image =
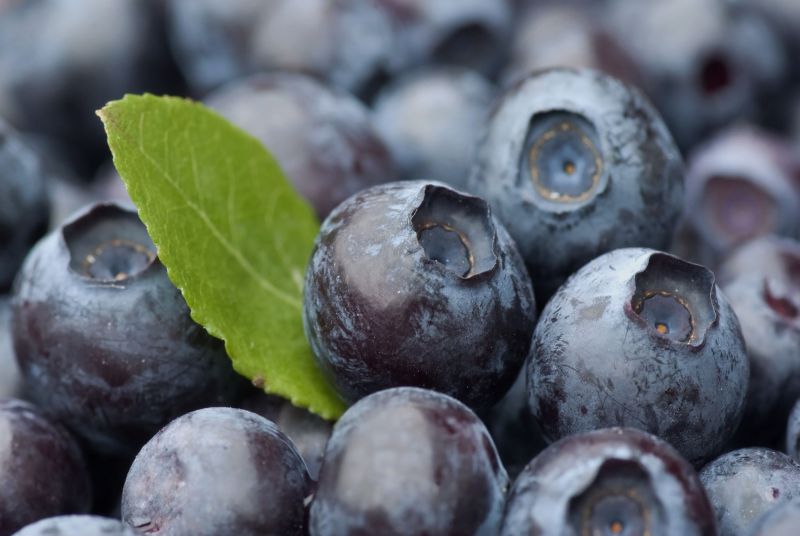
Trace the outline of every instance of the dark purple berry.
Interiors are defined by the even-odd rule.
[[[77,443],[65,430],[47,420],[38,409],[28,403],[13,399],[0,399],[0,493],[0,535],[7,536],[23,527],[40,519],[62,514],[87,513],[91,505],[91,489],[83,457]]]
[[[680,155],[658,114],[639,92],[604,74],[590,70],[555,69],[534,74],[512,87],[500,101],[490,119],[469,184],[470,190],[486,199],[518,245],[536,286],[537,296],[542,302],[572,273],[588,261],[607,251],[628,246],[666,247],[681,209],[683,194],[683,167]]]
[[[393,183],[359,192],[337,208],[322,225],[307,271],[304,298],[304,320],[306,335],[319,362],[343,397],[351,402],[378,390],[405,385],[430,388],[453,396],[475,408],[488,408],[509,389],[528,351],[536,313],[530,280],[513,242],[483,200],[453,190],[443,184],[418,181]]]
[[[248,411],[228,408],[206,408],[185,415],[172,422],[152,438],[138,454],[128,474],[123,491],[122,506],[122,519],[140,534],[210,536],[225,534],[240,536],[260,536],[266,534],[293,536],[303,534],[304,501],[309,491],[309,479],[304,462],[289,439],[270,421]]]
[[[703,468],[700,477],[716,513],[720,534],[727,536],[749,536],[760,516],[796,498],[800,498],[800,466],[785,454],[764,448],[747,448],[730,452],[713,461]]]
[[[337,423],[327,446],[318,488],[310,509],[310,532],[312,536],[353,536],[366,534],[452,536],[468,535],[485,536],[496,535],[500,523],[508,480],[488,432],[478,417],[462,404],[445,395],[416,388],[396,388],[373,394],[353,405]]]
[[[275,157],[298,192],[308,200],[321,218],[325,218],[332,209],[356,192],[373,185],[394,180],[396,174],[393,161],[383,141],[376,131],[367,109],[353,97],[345,93],[332,91],[311,78],[297,74],[273,73],[253,77],[224,87],[207,98],[208,104],[234,123],[260,140]]]
[[[714,513],[696,472],[669,444],[649,434],[634,429],[612,428],[594,431],[565,438],[547,448],[528,465],[514,484],[509,497],[501,534],[507,536],[526,534],[567,534],[601,536],[637,536],[648,535],[671,536],[716,536]]]
[[[198,407],[232,402],[241,390],[241,379],[234,371],[221,343],[191,320],[188,308],[179,291],[170,282],[146,230],[134,211],[109,204],[91,207],[43,239],[31,253],[18,277],[12,302],[12,333],[19,367],[32,397],[46,410],[90,442],[95,449],[107,452],[133,452],[161,427],[175,417]]]
[[[689,461],[697,465],[718,454],[737,429],[744,405],[749,373],[748,360],[737,318],[714,282],[714,276],[708,269],[653,250],[635,248],[613,251],[592,261],[569,279],[546,305],[535,332],[528,369],[528,387],[531,407],[546,437],[554,440],[570,435],[612,425],[640,428],[668,441]]]

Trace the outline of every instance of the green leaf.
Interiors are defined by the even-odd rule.
[[[325,418],[338,418],[346,407],[319,370],[304,335],[302,324],[302,292],[305,267],[319,226],[313,211],[288,183],[277,164],[260,142],[201,104],[180,98],[126,95],[122,100],[111,102],[98,112],[104,123],[115,164],[173,282],[181,290],[195,320],[216,337],[223,339],[236,370],[270,393],[278,394]]]

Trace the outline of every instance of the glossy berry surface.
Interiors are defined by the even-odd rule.
[[[28,251],[47,230],[49,218],[49,201],[47,196],[45,171],[39,157],[23,140],[20,134],[14,130],[0,116],[0,293],[8,290]]]
[[[745,536],[750,534],[755,524],[762,515],[800,496],[800,466],[785,454],[764,448],[747,448],[730,452],[718,458],[704,467],[700,474],[701,479],[716,512],[720,534],[735,536]]]
[[[93,206],[47,236],[33,249],[16,283],[12,304],[12,332],[17,360],[29,392],[39,405],[89,441],[95,449],[107,452],[134,451],[172,418],[202,406],[231,403],[239,393],[241,379],[233,370],[221,341],[211,338],[203,328],[193,322],[181,294],[168,279],[145,228],[133,211],[110,203]]]
[[[230,534],[245,536],[268,534],[299,535],[303,533],[304,501],[309,491],[309,479],[304,462],[289,439],[270,421],[251,412],[229,408],[206,408],[185,415],[172,422],[149,441],[137,456],[130,470],[123,489],[122,519],[140,534],[211,536]]]
[[[87,512],[91,505],[91,489],[82,454],[75,440],[63,429],[45,418],[39,410],[29,403],[14,399],[0,399],[0,483],[0,535],[7,536],[28,524],[47,517],[63,514]]]
[[[575,270],[598,255],[617,248],[632,246],[665,248],[680,211],[683,194],[683,168],[681,156],[658,113],[639,92],[598,71],[567,69],[553,69],[531,75],[510,88],[490,116],[467,189],[485,198],[516,242],[526,262],[539,297],[546,298]]]
[[[234,82],[207,97],[207,103],[237,125],[256,137],[271,151],[298,192],[308,200],[321,218],[325,218],[334,207],[359,190],[397,178],[394,163],[384,142],[377,132],[367,109],[351,95],[341,92],[336,92],[307,76],[284,73],[272,73]]]
[[[17,532],[12,536],[135,536],[135,532],[130,527],[115,519],[84,515],[73,515],[71,516],[61,516],[45,519],[32,524]]]
[[[451,67],[428,69],[399,78],[381,92],[373,105],[376,126],[386,141],[405,178],[442,181],[459,188],[465,187],[475,155],[480,132],[485,122],[494,93],[492,84],[476,72]]]
[[[310,509],[310,536],[338,535],[351,536],[366,534],[452,536],[468,534],[481,536],[496,535],[499,526],[508,480],[488,432],[478,417],[462,404],[445,395],[417,388],[395,388],[372,394],[352,406],[337,423],[327,447],[318,488]]]
[[[716,534],[714,513],[696,472],[669,444],[649,434],[635,429],[611,428],[568,437],[553,444],[535,458],[519,476],[510,493],[501,534],[505,536],[524,534],[558,535],[565,534],[624,536],[656,535],[665,536],[699,535],[712,536]]]
[[[408,385],[433,389],[446,393],[473,407],[487,407],[498,400],[511,385],[527,353],[536,315],[531,283],[518,252],[502,225],[494,218],[485,202],[435,182],[395,182],[364,190],[340,205],[323,223],[306,272],[303,315],[306,334],[317,359],[343,397],[350,402],[385,388]]]
[[[744,406],[749,370],[743,338],[736,316],[715,283],[710,270],[661,252],[639,248],[617,250],[597,258],[573,275],[548,302],[537,325],[528,366],[528,389],[530,406],[546,437],[553,440],[577,433],[610,426],[627,426],[645,430],[670,442],[689,461],[698,465],[717,454],[737,429]]]

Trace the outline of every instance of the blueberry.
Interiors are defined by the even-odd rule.
[[[38,156],[0,116],[0,293],[7,291],[10,287],[14,277],[28,251],[47,230],[49,203],[46,189],[45,174]]]
[[[614,37],[632,57],[645,81],[644,90],[662,113],[681,147],[688,148],[713,131],[734,120],[757,116],[766,95],[779,88],[786,75],[788,62],[780,41],[763,18],[733,2],[722,0],[664,0],[654,5],[634,0],[610,1],[605,13],[606,26]]]
[[[792,149],[784,143],[758,130],[746,127],[733,127],[717,136],[693,153],[689,161],[686,183],[686,215],[688,223],[701,240],[701,246],[717,256],[750,239],[770,233],[796,237],[800,231],[800,196],[792,183],[791,167],[786,164]]]
[[[490,119],[469,184],[469,189],[487,200],[518,245],[536,285],[537,296],[542,303],[571,273],[596,256],[616,248],[634,246],[662,248],[667,245],[682,204],[683,188],[683,170],[681,157],[658,114],[638,92],[607,76],[592,70],[554,69],[532,75],[511,88],[502,99]]]
[[[96,166],[108,153],[103,129],[94,112],[108,101],[120,97],[126,92],[174,90],[170,59],[165,50],[165,38],[160,31],[154,1],[120,0],[110,2],[103,0],[40,0],[34,2],[14,1],[0,3],[0,112],[18,127],[51,137],[59,143],[80,175],[88,179]]]
[[[508,480],[486,428],[466,406],[445,395],[416,388],[395,388],[370,395],[351,407],[337,423],[327,446],[318,488],[310,509],[310,532],[312,536],[334,534],[341,536],[374,534],[389,535],[466,535],[487,536],[496,534],[499,526]]]
[[[531,72],[557,66],[579,68],[590,68],[599,70],[632,84],[639,85],[641,77],[631,57],[599,22],[601,18],[600,2],[567,1],[563,2],[529,2],[517,18],[518,27],[513,37],[510,59],[504,70],[503,78],[511,84],[523,79]]]
[[[27,526],[12,536],[135,536],[135,532],[118,520],[96,516],[80,515],[60,516],[42,520]]]
[[[0,534],[6,536],[39,519],[62,514],[87,512],[91,504],[91,489],[82,454],[76,442],[65,430],[46,419],[37,408],[28,403],[13,399],[0,399],[0,483]]]
[[[535,320],[535,307],[531,284],[519,254],[504,228],[493,218],[486,202],[438,183],[420,182],[400,182],[377,186],[356,194],[336,209],[323,224],[307,268],[304,298],[304,323],[307,336],[317,360],[345,399],[351,402],[380,389],[408,385],[434,389],[450,395],[475,408],[489,408],[510,387],[528,351]]]
[[[223,534],[250,536],[269,534],[290,536],[303,534],[304,502],[309,490],[309,479],[304,462],[290,441],[272,422],[248,411],[228,408],[206,408],[185,415],[170,423],[148,442],[138,454],[130,470],[123,490],[122,519],[140,534],[215,536]]]
[[[166,0],[170,42],[178,63],[189,83],[197,93],[202,94],[227,82],[259,72],[285,70],[307,73],[331,82],[338,87],[353,91],[358,90],[373,74],[390,48],[392,31],[388,18],[372,0],[347,0],[332,2],[321,0],[275,0],[268,2],[254,2],[250,0],[230,0],[221,3],[215,0]]]
[[[669,444],[649,434],[634,429],[612,428],[594,431],[565,438],[550,446],[529,464],[515,482],[509,497],[501,534],[507,536],[526,534],[567,534],[625,536],[657,534],[663,536],[716,535],[714,513],[696,472]]]
[[[757,520],[767,512],[800,496],[800,465],[784,454],[765,448],[747,448],[730,452],[715,460],[702,469],[700,477],[716,513],[720,534],[728,536],[745,536],[750,534]]]
[[[748,536],[793,536],[797,534],[797,529],[800,524],[800,499],[794,499],[766,512],[755,524]]]
[[[325,446],[332,430],[332,423],[317,416],[304,409],[295,406],[285,399],[260,392],[256,392],[242,402],[241,407],[246,410],[251,411],[274,422],[290,439],[305,462],[311,478],[316,480],[323,460]]]
[[[387,142],[405,177],[412,179],[436,179],[460,188],[465,186],[477,147],[478,135],[485,121],[494,91],[492,85],[478,73],[460,68],[430,68],[395,80],[380,93],[374,105],[374,115],[377,128]]]
[[[771,236],[757,239],[744,245],[723,263],[719,271],[722,287],[740,321],[750,363],[750,377],[747,400],[739,436],[744,445],[764,444],[770,446],[780,439],[791,407],[800,396],[800,243],[790,239]]]
[[[12,306],[12,331],[15,351],[24,380],[36,402],[90,442],[95,449],[106,452],[133,452],[163,425],[184,412],[204,406],[232,402],[239,391],[241,378],[235,373],[220,341],[210,337],[203,328],[192,321],[181,293],[170,282],[144,226],[133,211],[109,203],[92,206],[42,240],[29,255],[16,283]]]
[[[256,137],[272,152],[295,187],[311,204],[321,218],[326,217],[331,210],[351,195],[364,188],[395,179],[394,163],[383,141],[377,133],[367,109],[351,96],[342,92],[335,92],[306,76],[286,73],[275,73],[254,77],[233,83],[208,97],[207,102],[236,124]]]
[[[796,461],[800,462],[800,397],[791,410],[787,422],[785,441],[785,452]]]
[[[697,465],[719,453],[739,425],[748,383],[748,361],[738,321],[725,298],[714,283],[714,276],[709,270],[664,253],[638,248],[617,250],[593,260],[569,279],[546,305],[536,329],[528,365],[529,403],[547,438],[554,440],[568,435],[609,426],[627,426],[642,429],[669,441],[688,460]]]

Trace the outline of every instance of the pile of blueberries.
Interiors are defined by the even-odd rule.
[[[800,532],[800,1],[788,0],[0,0],[0,536],[500,535],[585,536],[795,536]],[[198,98],[263,142],[323,222],[306,271],[302,323],[321,370],[350,407],[335,425],[260,391],[233,370],[222,343],[194,323],[116,174],[95,109],[124,94],[150,91]]]

